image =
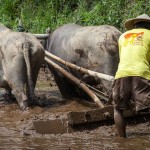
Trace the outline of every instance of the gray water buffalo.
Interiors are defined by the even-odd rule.
[[[22,109],[24,110],[28,107],[29,101],[30,100],[34,97],[34,90],[39,70],[44,60],[45,52],[41,44],[40,43],[35,36],[29,33],[17,32],[13,31],[4,26],[5,25],[0,24],[0,87],[5,89],[9,97],[10,96],[11,98],[11,91],[13,91],[13,93],[17,101]]]
[[[107,25],[95,26],[89,26],[83,27],[79,25],[75,24],[67,24],[61,27],[52,32],[49,38],[48,44],[46,49],[51,53],[65,60],[77,65],[91,70],[109,75],[114,76],[118,66],[119,58],[118,44],[118,39],[121,34],[119,30],[112,26]],[[54,75],[55,80],[63,97],[66,98],[71,98],[76,97],[83,98],[87,98],[85,93],[76,85],[75,85],[59,72],[49,65],[50,70]],[[94,78],[88,75],[82,74],[74,70],[65,67],[65,69],[81,80],[92,86],[98,87],[100,89],[105,92],[111,91],[111,85],[112,83],[107,81]]]

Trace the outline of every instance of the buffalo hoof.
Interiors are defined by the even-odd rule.
[[[24,111],[28,109],[28,101],[27,100],[23,101],[20,105],[21,109]]]
[[[16,100],[14,95],[5,93],[4,95],[3,93],[4,100],[8,102],[12,102]]]

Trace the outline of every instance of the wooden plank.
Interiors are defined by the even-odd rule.
[[[73,131],[73,129],[69,126],[68,125],[68,119],[63,118],[63,119],[46,120],[44,120],[34,121],[33,124],[36,132],[42,134],[58,134],[69,133]]]
[[[103,108],[95,109],[91,110],[91,111],[75,112],[70,112],[67,114],[68,118],[68,121],[69,125],[74,126],[72,125],[83,124],[87,123],[98,122],[103,121],[110,120],[114,119],[114,113],[113,106],[111,105],[109,106],[107,106]],[[124,116],[125,118],[139,116],[147,114],[150,114],[150,113],[144,113],[136,114],[135,112],[127,111],[128,110],[124,111]]]
[[[113,121],[113,114],[114,116],[113,106],[111,105],[103,108],[95,109],[89,111],[73,112],[68,112],[67,114],[63,115],[63,118],[58,118],[46,120],[38,120],[33,122],[33,124],[37,133],[44,134],[60,134],[73,132],[78,130],[79,125],[80,127],[84,127],[84,125],[86,125],[90,124],[91,127],[94,122],[94,125],[98,124],[96,123],[105,123],[108,121]],[[150,121],[150,112],[148,113],[144,113],[136,114],[135,112],[125,111],[124,116],[127,120],[129,119],[135,121],[135,119],[140,121],[138,122],[142,122],[142,120],[146,121],[148,118]],[[103,124],[101,124],[102,127]]]
[[[90,111],[74,112],[70,112],[67,114],[68,118],[68,121],[69,125],[73,125],[87,123],[95,122],[109,119],[113,119],[113,111],[112,106],[108,106],[100,109],[94,109]]]

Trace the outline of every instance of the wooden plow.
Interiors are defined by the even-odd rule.
[[[75,65],[69,62],[62,60],[64,59],[59,58],[56,56],[46,51],[45,52],[45,61],[53,67],[59,71],[66,77],[76,84],[86,92],[97,105],[101,108],[105,107],[104,106],[104,105],[101,101],[99,97],[101,97],[102,94],[103,98],[105,95],[105,101],[107,97],[107,102],[108,100],[108,96],[105,94],[97,90],[94,91],[93,89],[95,88],[92,88],[78,79],[74,76],[58,65],[51,60],[52,59],[53,59],[67,66],[77,70],[78,71],[85,73],[87,73],[87,74],[92,76],[101,78],[111,81],[113,81],[114,78],[111,76],[110,76],[96,72],[89,70],[86,69]],[[98,93],[99,93],[98,97],[97,94]],[[47,58],[50,57],[51,59]],[[97,91],[97,93],[95,92]]]
[[[113,107],[111,103],[111,100],[108,95],[92,87],[81,81],[56,63],[54,62],[57,62],[74,69],[82,73],[87,74],[90,76],[95,77],[106,80],[110,82],[114,82],[114,77],[87,69],[76,65],[66,61],[52,54],[47,51],[45,51],[45,61],[60,72],[67,78],[76,84],[86,92],[95,103],[96,103],[99,108],[88,111],[73,112],[73,111],[66,113],[63,117],[58,117],[55,119],[43,120],[35,121],[33,122],[36,132],[43,134],[50,134],[54,133],[57,134],[75,131],[75,127],[78,125],[82,125],[94,123],[96,122],[101,124],[103,126],[102,122],[112,121],[113,123]],[[145,118],[145,115],[148,115],[148,119],[150,119],[150,117],[149,113],[144,113],[136,114],[135,112],[131,111],[125,111],[124,116],[126,118],[136,117],[138,118],[140,117]],[[38,39],[42,39],[42,38],[46,39],[48,36],[47,34],[43,35],[35,35]],[[102,99],[106,102],[107,103],[103,103]]]

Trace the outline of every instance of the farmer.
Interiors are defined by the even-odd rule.
[[[125,23],[125,28],[129,30],[121,35],[119,39],[119,54],[120,60],[117,72],[116,71],[115,80],[113,86],[113,95],[114,115],[114,119],[116,128],[118,133],[120,137],[126,137],[126,129],[123,116],[123,110],[127,109],[131,100],[134,102],[135,106],[135,110],[138,112],[143,111],[147,111],[150,107],[150,18],[148,15],[144,14],[135,18],[127,20]]]

